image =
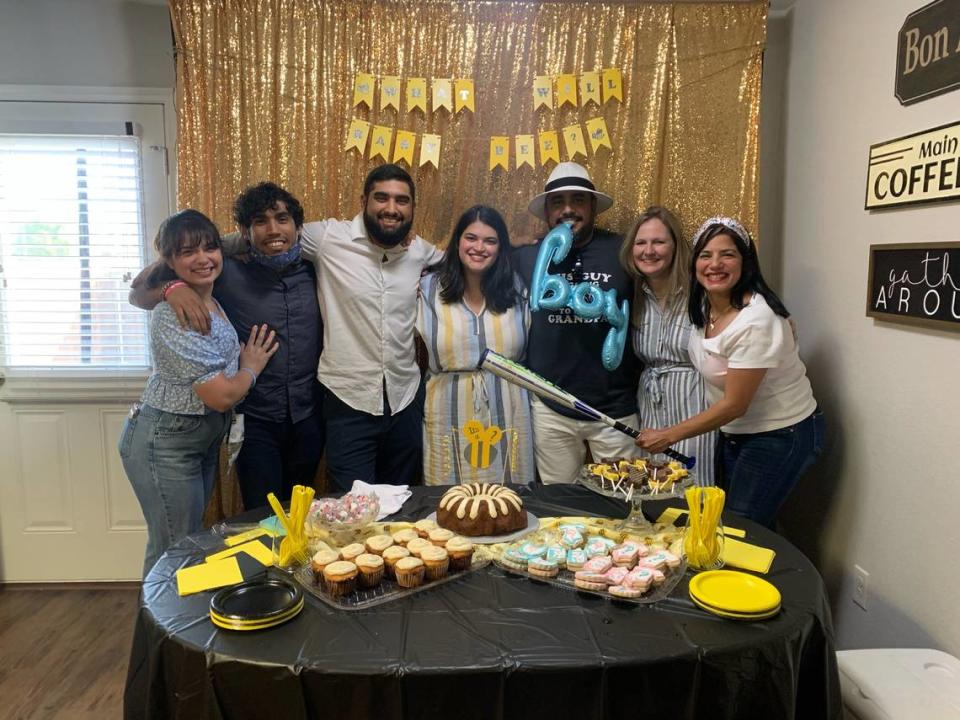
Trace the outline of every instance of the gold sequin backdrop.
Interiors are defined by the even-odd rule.
[[[207,211],[223,229],[231,227],[231,202],[242,188],[265,178],[280,182],[302,199],[309,219],[353,216],[359,209],[363,177],[378,162],[343,151],[347,126],[354,117],[397,129],[442,136],[440,168],[412,168],[417,187],[416,231],[443,246],[461,210],[480,201],[503,211],[516,243],[543,229],[526,211],[527,201],[544,186],[550,168],[514,169],[512,140],[510,172],[488,170],[489,138],[495,135],[533,134],[604,116],[614,150],[601,149],[584,161],[598,187],[615,197],[615,206],[600,218],[601,225],[624,233],[639,210],[656,201],[677,210],[688,232],[716,212],[737,216],[753,229],[757,226],[758,120],[767,2],[665,4],[424,0],[170,0],[176,42],[179,204]],[[378,109],[352,108],[355,73],[409,77],[474,79],[477,112],[398,112]],[[536,75],[576,74],[611,67],[623,70],[624,103],[534,111],[532,87]]]

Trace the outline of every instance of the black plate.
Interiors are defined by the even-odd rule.
[[[302,600],[302,592],[298,586],[286,580],[277,578],[267,578],[249,581],[221,590],[214,595],[210,602],[210,609],[222,618],[237,621],[262,621],[271,619],[288,611]]]

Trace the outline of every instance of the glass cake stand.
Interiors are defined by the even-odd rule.
[[[651,530],[652,523],[646,519],[642,512],[642,502],[647,501],[667,500],[673,498],[682,498],[686,489],[695,483],[692,473],[671,484],[668,489],[654,492],[645,487],[639,487],[626,481],[612,483],[607,480],[602,481],[584,466],[577,477],[579,483],[595,493],[625,501],[630,505],[630,512],[620,525],[622,531],[645,534]]]

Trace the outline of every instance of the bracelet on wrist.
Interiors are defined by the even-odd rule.
[[[248,373],[251,377],[252,381],[251,386],[251,390],[255,386],[257,381],[258,375],[251,368],[243,366],[239,368],[240,371],[244,371]]]
[[[188,284],[181,280],[172,280],[167,282],[162,286],[161,293],[161,298],[165,301],[169,292],[173,289],[177,287],[185,286]]]

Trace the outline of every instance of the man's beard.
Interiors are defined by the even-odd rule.
[[[412,218],[408,221],[401,224],[393,230],[387,230],[381,227],[377,221],[376,217],[371,215],[365,210],[363,214],[363,221],[368,234],[376,244],[386,247],[394,247],[404,241],[408,235],[412,227],[413,222]]]

